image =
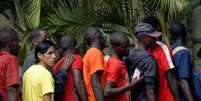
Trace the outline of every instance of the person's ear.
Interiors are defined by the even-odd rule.
[[[145,36],[141,36],[140,39],[142,42],[146,42],[147,38]]]
[[[38,42],[36,39],[33,39],[32,42],[34,46],[37,46]]]
[[[37,55],[38,59],[42,59],[42,55],[43,56],[41,53],[37,53]]]

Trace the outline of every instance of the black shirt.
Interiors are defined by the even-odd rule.
[[[144,76],[142,85],[141,83],[137,88],[132,91],[131,95],[132,97],[132,101],[147,101],[146,90],[147,89],[152,89],[156,90],[157,82],[157,64],[153,57],[144,49],[138,48],[140,49],[132,49],[129,51],[129,55],[126,58],[126,62],[129,75],[129,76],[131,79],[133,75],[136,68],[140,71],[140,75],[143,76]]]

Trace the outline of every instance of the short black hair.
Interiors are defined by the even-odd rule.
[[[90,27],[85,31],[84,35],[88,45],[92,42],[97,38],[97,33],[100,33],[101,34],[100,30],[96,27]]]
[[[148,24],[152,25],[153,28],[154,26],[155,31],[157,27],[160,27],[160,23],[158,19],[155,17],[153,16],[149,16],[147,17],[143,20],[144,23],[148,23]]]
[[[34,29],[31,33],[31,37],[30,35],[31,40],[36,39],[34,38],[40,37],[42,31],[43,32],[48,32],[44,29],[40,28],[36,29]]]
[[[75,47],[77,44],[77,42],[75,38],[71,36],[67,35],[63,37],[62,37],[60,41],[60,49],[61,47],[63,51],[64,49],[64,51],[70,48],[75,48]]]
[[[110,41],[112,46],[119,46],[123,44],[121,43],[127,42],[129,45],[129,39],[128,38],[124,33],[120,32],[116,32],[112,33],[110,37]]]
[[[5,48],[8,42],[12,40],[14,34],[15,35],[17,36],[17,33],[13,31],[9,30],[1,30],[0,33],[0,48]]]
[[[55,44],[51,41],[49,40],[45,40],[41,42],[35,49],[35,53],[36,63],[38,63],[40,61],[37,54],[39,53],[43,54],[47,52],[49,48],[53,46],[54,47],[56,48]]]
[[[187,35],[185,26],[183,24],[179,23],[173,23],[172,25],[171,23],[170,30],[171,34],[173,39],[174,40],[178,38],[180,38],[185,39]]]

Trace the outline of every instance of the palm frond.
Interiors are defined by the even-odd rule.
[[[25,29],[20,28],[22,27],[17,24],[13,22],[10,24],[12,24],[11,27],[14,31],[18,33],[18,36],[21,41],[20,42],[20,46],[21,46],[19,51],[20,51],[18,55],[20,63],[21,64],[23,64],[24,60],[28,54],[31,49],[31,42],[29,41],[30,35],[30,33],[25,31],[23,30]]]
[[[177,20],[181,20],[181,18],[182,18],[186,17],[184,18],[189,17],[192,15],[192,11],[196,8],[201,6],[201,0],[192,0],[190,1],[185,1],[184,4],[185,5],[183,10],[178,14],[177,19]]]
[[[16,15],[15,11],[15,7],[14,4],[11,0],[7,0],[6,2],[6,0],[2,0],[1,2],[0,0],[0,13],[6,17],[7,18],[11,20],[13,20],[14,17],[15,19],[15,13]],[[4,11],[9,10],[10,12],[10,14],[9,14]]]
[[[182,3],[183,0],[144,0],[148,2],[151,7],[156,9],[160,11],[161,14],[165,14],[163,15],[167,18],[166,19],[169,23],[173,22],[176,18],[177,14],[179,14],[179,12],[183,10],[184,6]]]
[[[72,8],[71,10],[68,6],[70,5],[68,3],[64,1],[60,1],[59,6],[53,7],[53,13],[49,14],[49,17],[47,17],[47,21],[46,25],[43,25],[52,33],[51,37],[52,36],[55,41],[55,42],[59,42],[59,39],[63,36],[67,34],[69,34],[73,36],[78,40],[80,47],[84,47],[82,45],[84,42],[83,38],[83,34],[82,34],[84,30],[90,26],[91,26],[95,25],[96,19],[96,14],[94,10],[92,9],[88,9],[86,10],[85,8],[78,6],[71,6]],[[71,5],[73,5],[72,2]]]
[[[40,23],[41,6],[41,0],[24,0],[24,4],[23,9],[25,15],[26,21],[28,28],[33,29],[38,27]]]
[[[195,8],[201,6],[201,0],[192,0],[192,7]]]

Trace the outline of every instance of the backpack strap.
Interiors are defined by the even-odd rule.
[[[173,55],[174,55],[178,52],[182,50],[186,50],[190,51],[185,47],[181,46],[177,46],[177,47],[173,49]]]

